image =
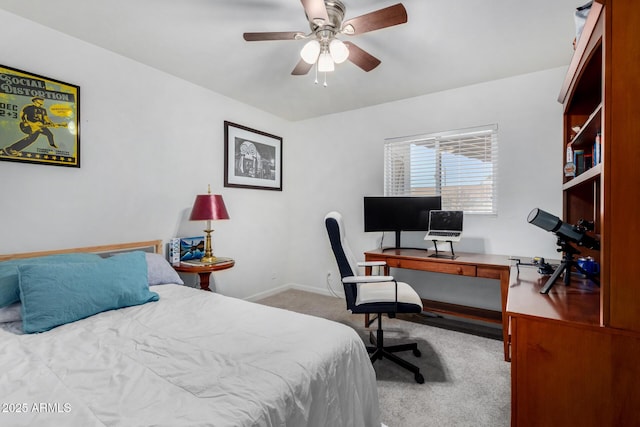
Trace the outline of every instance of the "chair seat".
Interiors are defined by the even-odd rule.
[[[388,302],[393,303],[396,301],[395,296],[395,282],[381,282],[379,283],[362,283],[357,285],[358,290],[355,305],[358,306],[363,304]],[[421,299],[414,289],[406,283],[402,282],[397,282],[398,303],[410,304],[414,304],[420,307],[420,311],[423,308]]]

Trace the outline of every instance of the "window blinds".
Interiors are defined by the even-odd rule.
[[[438,195],[442,196],[442,207],[446,210],[462,210],[468,213],[496,214],[498,141],[497,134],[497,124],[434,134],[428,134],[406,137],[386,139],[384,147],[384,191],[386,196],[427,196]]]

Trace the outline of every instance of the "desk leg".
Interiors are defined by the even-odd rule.
[[[500,272],[501,305],[502,311],[502,324],[503,334],[504,356],[505,361],[510,362],[511,360],[510,354],[509,331],[509,320],[506,314],[506,308],[507,298],[509,287],[510,275],[508,270]]]
[[[198,272],[200,287],[202,290],[211,291],[209,287],[210,279],[210,272],[200,272],[199,274]]]

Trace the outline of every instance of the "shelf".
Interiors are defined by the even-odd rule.
[[[593,112],[582,126],[580,130],[571,141],[573,149],[587,147],[591,148],[591,147],[595,141],[595,135],[601,131],[602,123],[602,103],[600,103],[594,112]]]
[[[603,20],[599,19],[603,6],[601,4],[594,2],[586,21],[580,38],[577,44],[563,84],[558,99],[559,102],[566,105],[565,101],[567,100],[568,95],[572,93],[580,79],[586,63],[590,60],[596,46],[601,44],[603,32]]]
[[[588,182],[593,181],[599,178],[601,174],[602,170],[602,163],[600,163],[587,170],[564,184],[562,188],[564,192],[565,191]]]

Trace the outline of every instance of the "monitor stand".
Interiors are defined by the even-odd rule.
[[[395,232],[395,246],[393,247],[382,248],[383,253],[385,251],[395,250],[406,249],[411,249],[424,251],[428,252],[428,248],[409,247],[405,247],[401,246],[401,231],[397,230]]]

